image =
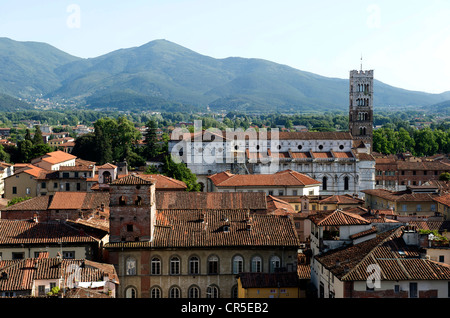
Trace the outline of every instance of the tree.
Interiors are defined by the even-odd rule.
[[[444,173],[440,174],[439,179],[441,181],[450,181],[450,173],[448,172],[442,172]]]
[[[33,142],[33,145],[44,144],[44,142],[42,132],[39,125],[36,125],[35,128],[35,134],[34,134],[32,142]]]
[[[192,173],[192,172],[183,162],[177,163],[173,161],[171,155],[169,154],[164,157],[164,163],[162,168],[163,170],[163,174],[167,176],[184,182],[187,187],[187,191],[201,191],[201,185],[197,181],[196,175]]]
[[[155,120],[154,119],[150,119],[146,124],[145,142],[146,144],[144,152],[146,159],[150,159],[154,158],[161,152],[161,148],[159,144],[158,145],[157,130],[157,124]]]

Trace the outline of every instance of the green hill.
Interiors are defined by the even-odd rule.
[[[46,44],[31,42],[18,42],[0,37],[0,72],[4,73],[0,80],[0,91],[16,97],[22,97],[34,94],[41,94],[49,98],[77,99],[92,108],[114,108],[122,110],[177,110],[181,109],[227,111],[270,112],[276,111],[287,112],[338,110],[346,110],[348,106],[348,78],[329,78],[265,60],[234,57],[222,59],[217,59],[203,55],[166,40],[155,40],[138,47],[117,50],[95,58],[83,59],[71,56]],[[375,80],[375,107],[420,107],[439,103],[449,99],[449,94],[430,94],[399,89]]]
[[[2,93],[17,97],[34,97],[40,94],[45,94],[59,87],[60,85],[60,78],[53,72],[56,68],[72,61],[79,59],[55,48],[47,44],[38,42],[20,42],[5,38],[0,38],[0,93]]]

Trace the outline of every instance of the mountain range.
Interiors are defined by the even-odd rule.
[[[272,112],[300,112],[334,110],[339,111],[348,109],[348,79],[331,78],[303,71],[284,65],[260,59],[233,57],[218,59],[206,56],[166,40],[155,40],[141,46],[117,50],[94,58],[81,58],[71,55],[45,43],[33,42],[21,42],[6,38],[0,38],[0,94],[23,99],[32,100],[38,96],[57,101],[69,100],[85,107],[97,109],[108,108],[123,110],[180,111],[190,110],[203,111],[207,109],[214,111]],[[397,88],[375,80],[374,85],[374,97],[375,107],[427,107],[450,100],[450,92],[439,94],[433,94]]]

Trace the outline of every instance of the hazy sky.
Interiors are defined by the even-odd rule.
[[[129,0],[125,1],[103,0],[16,0],[12,1],[0,0],[0,37],[7,37],[14,40],[46,42],[66,52],[79,57],[95,57],[117,49],[139,46],[155,39],[166,39],[208,56],[219,58],[234,56],[265,59],[329,77],[348,78],[349,69],[359,69],[362,54],[364,69],[374,69],[376,79],[397,87],[436,93],[450,90],[450,0],[397,0],[391,1],[337,0],[271,0]]]

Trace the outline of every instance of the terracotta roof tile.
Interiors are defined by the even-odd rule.
[[[310,216],[309,219],[315,224],[321,226],[332,226],[353,225],[367,225],[371,223],[369,221],[358,214],[347,212],[340,210],[336,210],[334,211],[320,211],[315,214]]]
[[[297,234],[292,219],[286,216],[257,214],[248,214],[248,210],[221,210],[160,210],[157,214],[155,230],[155,237],[153,242],[131,242],[109,243],[106,247],[114,248],[131,247],[142,248],[146,247],[163,248],[224,247],[266,247],[283,246],[289,248],[297,248],[299,244]]]
[[[237,175],[229,174],[227,179],[221,174],[220,180],[214,176],[207,177],[216,184],[214,186],[223,187],[268,186],[304,186],[320,184],[320,182],[304,174],[291,170],[284,170],[286,171],[281,171],[274,174],[257,174]]]
[[[183,209],[187,210],[208,209],[239,209],[262,210],[266,210],[267,206],[266,199],[266,194],[261,192],[254,192],[250,193],[242,192],[205,192],[165,191],[160,192],[156,191],[156,205],[157,209],[165,210],[168,209]]]
[[[86,243],[97,242],[94,238],[78,230],[63,223],[39,223],[31,221],[25,221],[4,219],[0,221],[0,244],[4,245],[17,244],[37,244],[60,243]]]
[[[91,282],[100,281],[107,277],[118,282],[117,275],[114,269],[111,265],[98,263],[86,260],[71,260],[65,259],[61,260],[56,258],[35,258],[33,259],[11,260],[6,260],[0,261],[0,273],[6,274],[0,281],[0,291],[31,291],[34,286],[34,281],[38,280],[57,279],[62,277],[66,280],[65,285],[67,285],[67,280],[71,275],[73,271],[70,266],[76,265],[80,269],[79,274],[79,282]]]
[[[115,180],[110,184],[113,185],[149,185],[154,184],[154,182],[148,178],[144,178],[140,175],[135,174],[132,174],[121,177]]]
[[[403,226],[395,229],[378,234],[376,238],[345,248],[331,251],[315,257],[316,259],[342,281],[366,281],[371,273],[371,271],[367,271],[368,266],[376,264],[381,267],[381,280],[393,281],[410,280],[450,280],[450,266],[442,263],[434,262],[430,260],[420,258],[419,246],[407,245],[402,238]]]

